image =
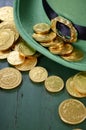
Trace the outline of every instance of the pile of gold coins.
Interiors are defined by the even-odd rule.
[[[36,53],[36,50],[35,50],[29,46],[27,44],[20,36],[16,28],[13,17],[13,7],[7,6],[0,8],[0,60],[2,60],[6,59],[9,64],[12,67],[8,67],[0,69],[0,88],[9,89],[15,88],[15,87],[19,86],[22,81],[22,76],[20,71],[28,71],[34,67],[37,63],[37,56],[40,54]]]
[[[37,66],[38,57],[41,55],[38,52],[29,46],[27,44],[20,36],[16,28],[13,17],[13,8],[9,6],[7,6],[5,7],[0,8],[0,60],[6,59],[8,63],[11,67],[7,67],[0,69],[0,88],[7,89],[12,89],[19,86],[21,83],[23,78],[22,77],[21,71],[29,71],[29,77],[33,82],[37,83],[44,82],[45,89],[50,92],[57,93],[55,92],[60,92],[64,87],[65,86],[64,82],[62,78],[56,75],[48,76],[48,72],[45,67]],[[83,54],[81,51],[74,49],[74,47],[69,43],[64,43],[64,41],[58,36],[57,36],[55,32],[51,31],[51,27],[48,24],[42,23],[34,26],[33,28],[35,32],[33,35],[33,37],[36,41],[40,42],[41,45],[49,48],[50,52],[54,53],[52,54],[57,54],[63,57],[67,56],[67,60],[72,61],[80,60],[83,56]],[[73,99],[69,99],[64,101],[59,105],[58,111],[60,118],[66,123],[72,124],[76,124],[80,123],[86,119],[86,108],[83,103],[77,100]],[[80,72],[67,80],[66,85],[66,89],[68,93],[72,96],[81,98],[82,97],[86,97],[86,85],[85,87],[86,81],[86,72]]]
[[[39,23],[34,25],[33,27],[34,33],[32,35],[33,38],[44,47],[45,47],[53,54],[58,55],[62,58],[68,61],[78,61],[82,59],[83,59],[84,55],[82,51],[78,49],[75,48],[71,42],[74,42],[72,41],[76,42],[77,38],[75,29],[73,29],[75,28],[71,29],[75,31],[71,31],[75,33],[75,35],[71,34],[73,37],[71,41],[69,39],[69,42],[67,38],[65,41],[64,37],[60,37],[57,32],[55,27],[56,25],[56,19],[54,19],[51,21],[51,25],[50,25],[46,23]],[[70,26],[72,26],[71,24]]]

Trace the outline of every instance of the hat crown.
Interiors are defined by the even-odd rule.
[[[59,14],[57,15],[60,15],[68,19],[74,23],[79,25],[86,26],[86,13],[85,15],[86,7],[86,0],[61,0],[63,1],[59,0],[47,0],[48,3],[55,12]]]

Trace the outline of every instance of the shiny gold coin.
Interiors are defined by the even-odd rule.
[[[52,32],[50,32],[46,34],[38,34],[34,33],[32,36],[35,40],[41,43],[44,42],[49,42],[53,40],[55,37],[56,39],[56,33]]]
[[[14,32],[14,37],[15,41],[19,38],[19,34],[16,28],[14,21],[3,21],[5,22],[1,22],[0,25],[0,29],[9,29]]]
[[[73,62],[81,60],[84,58],[84,53],[80,50],[74,48],[72,52],[73,53],[71,53],[67,55],[62,55],[61,57],[66,60],[69,61],[75,61]]]
[[[60,48],[63,44],[62,45],[63,41],[60,37],[56,36],[57,37],[53,40],[49,42],[39,43],[43,46],[46,47],[50,47],[55,45],[59,45]]]
[[[37,59],[34,55],[34,58],[33,56],[31,57],[25,58],[25,60],[22,64],[14,66],[19,70],[22,71],[26,71],[30,70],[34,67],[35,67],[37,63]]]
[[[63,42],[59,42],[61,43],[58,43],[55,45],[49,47],[49,50],[51,53],[61,55],[62,51],[64,47],[64,43]]]
[[[76,74],[73,79],[74,80],[74,84],[76,87],[76,88],[80,93],[85,94],[86,94],[86,72],[80,72]]]
[[[34,82],[38,82],[36,83],[42,82],[47,78],[48,74],[47,70],[43,67],[39,66],[37,66],[33,68],[29,71],[29,75],[30,79]]]
[[[58,92],[62,90],[64,86],[64,82],[62,78],[58,76],[48,76],[50,77],[46,77],[48,78],[46,79],[44,84],[46,89],[50,92]]]
[[[17,51],[12,51],[12,53],[11,51],[7,57],[7,60],[9,64],[14,65],[18,65],[23,63],[25,59],[26,58]]]
[[[4,51],[0,51],[0,59],[6,59],[9,54],[11,51],[11,49]]]
[[[83,94],[77,91],[75,84],[74,86],[73,76],[69,78],[68,79],[66,82],[66,89],[69,94],[74,97],[81,98],[86,97],[86,94]],[[78,84],[77,83],[77,85],[78,85]]]
[[[44,42],[40,43],[41,45],[45,47],[49,47],[55,45],[54,41],[49,41],[51,42]]]
[[[74,99],[67,99],[65,100],[61,103],[60,104],[58,109],[60,118],[62,118],[60,119],[66,123],[71,124],[73,125],[78,124],[84,121],[86,117],[86,109],[84,104],[78,100]]]
[[[8,29],[1,29],[0,32],[0,51],[3,51],[8,49],[13,45],[14,41],[14,36],[13,32]]]
[[[66,43],[65,43],[61,53],[60,55],[67,55],[71,53],[72,53],[73,49],[73,48],[72,44]]]
[[[73,50],[73,46],[72,45],[68,43],[61,42],[59,43],[54,46],[49,47],[50,52],[54,54],[65,55],[70,54]]]
[[[33,30],[37,33],[42,34],[48,33],[50,30],[50,25],[45,23],[39,23],[33,26]]]
[[[24,56],[27,56],[34,55],[36,52],[37,51],[28,45],[27,44],[24,40],[23,40],[19,42],[19,53],[20,51],[23,55],[24,53]]]
[[[22,80],[22,76],[20,72],[16,69],[11,67],[7,67],[0,70],[0,87],[4,89],[12,89],[20,85],[20,84]]]
[[[13,16],[13,7],[9,6],[3,6],[5,7],[1,7],[0,10],[0,20],[5,21],[9,21],[14,19]]]

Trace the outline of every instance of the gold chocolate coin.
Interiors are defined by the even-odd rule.
[[[49,41],[51,42],[44,42],[40,43],[41,45],[45,47],[49,47],[55,45],[54,41]]]
[[[61,55],[66,55],[70,54],[73,50],[73,48],[72,44],[66,43],[65,43],[61,53]]]
[[[50,30],[50,25],[45,23],[39,23],[33,26],[33,30],[37,33],[42,34],[48,33]]]
[[[48,74],[47,70],[43,67],[39,66],[37,66],[33,68],[29,71],[29,75],[30,79],[34,82],[38,82],[36,83],[41,82],[42,82],[47,78]]]
[[[33,55],[36,53],[36,50],[29,46],[29,44],[28,46],[26,42],[22,40],[22,41],[19,42],[19,53],[20,51],[23,55],[24,53],[24,56],[28,56]]]
[[[11,51],[11,49],[4,51],[0,51],[0,59],[6,59],[9,54]]]
[[[64,86],[64,82],[62,78],[58,76],[49,76],[48,78],[47,76],[47,80],[46,78],[44,85],[45,83],[45,88],[50,92],[58,92],[62,90]]]
[[[57,35],[56,38],[53,40],[49,42],[40,43],[42,46],[47,47],[53,47],[54,49],[54,45],[55,46],[59,46],[60,47],[55,47],[56,48],[61,48],[64,44],[63,40],[59,37]],[[53,51],[53,50],[52,49],[52,51]],[[55,53],[55,52],[54,51],[54,53]]]
[[[14,65],[18,65],[23,63],[25,59],[26,58],[17,51],[11,51],[7,57],[7,60],[9,64]]]
[[[22,64],[14,66],[19,70],[22,71],[26,71],[30,70],[34,67],[36,66],[37,62],[37,58],[34,56],[30,57],[25,58],[24,62]]]
[[[61,54],[64,47],[64,43],[63,42],[59,42],[61,43],[58,43],[55,45],[49,47],[49,50],[51,53],[60,55]]]
[[[76,86],[75,87],[73,77],[75,76],[73,76],[69,78],[68,79],[66,82],[66,89],[69,94],[74,97],[81,98],[86,97],[86,94],[83,94],[77,91]],[[78,84],[77,83],[77,85],[78,85]]]
[[[13,45],[14,41],[14,36],[13,32],[8,29],[1,29],[0,32],[0,51],[3,51],[8,49]]]
[[[59,115],[62,121],[66,122],[64,123],[72,124],[73,125],[78,124],[84,121],[86,117],[86,109],[84,104],[78,100],[74,99],[67,99],[63,101],[59,106],[58,111],[59,111]]]
[[[19,38],[19,34],[16,28],[14,21],[3,21],[5,22],[1,22],[0,25],[0,29],[11,29],[9,30],[13,31],[14,35],[14,39],[15,41]]]
[[[84,55],[82,51],[74,48],[72,52],[73,53],[71,53],[67,55],[62,55],[61,57],[66,60],[69,61],[78,61],[83,59]]]
[[[0,10],[0,20],[4,21],[8,21],[13,20],[13,7],[9,6],[3,6],[5,7],[1,7]]]
[[[80,93],[85,94],[86,94],[86,72],[80,72],[76,74],[73,79],[74,81],[74,85],[75,83],[76,88]]]
[[[53,40],[55,37],[56,39],[56,33],[52,32],[50,32],[46,34],[38,34],[34,33],[32,36],[35,40],[42,43],[43,42],[49,42]]]
[[[4,89],[12,89],[20,85],[20,84],[22,80],[22,76],[20,72],[16,69],[11,67],[7,67],[0,70],[0,87]]]

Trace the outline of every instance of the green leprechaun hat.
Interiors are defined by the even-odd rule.
[[[81,0],[58,0],[28,0],[30,1],[24,0],[15,0],[14,5],[14,17],[15,23],[19,32],[22,37],[27,43],[29,45],[47,57],[54,61],[63,65],[67,67],[73,68],[73,69],[85,71],[86,69],[86,13],[85,15],[86,7],[86,0],[81,1]],[[36,41],[34,40],[32,36],[33,32],[33,26],[38,23],[45,23],[53,25],[54,23],[54,27],[53,31],[57,33],[64,41],[69,42],[74,45],[75,48],[77,48],[83,52],[84,56],[81,60],[77,61],[69,61],[65,60],[61,57],[58,55],[53,54],[46,48],[41,45]],[[78,53],[77,54],[78,56]]]

